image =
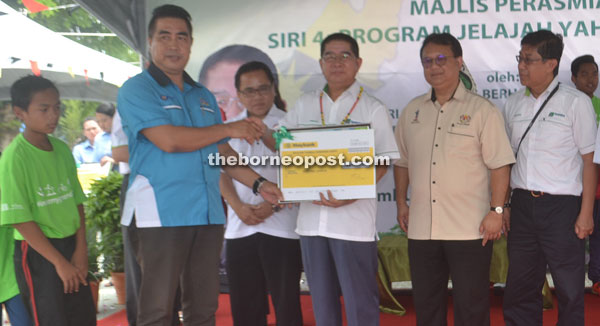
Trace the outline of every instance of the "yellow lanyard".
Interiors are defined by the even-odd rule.
[[[340,124],[342,125],[347,123],[350,121],[349,117],[357,105],[361,97],[364,90],[362,86],[361,85],[359,93],[353,105],[347,114],[341,122]],[[322,125],[325,125],[324,113],[323,109],[323,105],[322,100],[323,102],[324,91],[321,91],[320,96],[320,113],[321,117]]]

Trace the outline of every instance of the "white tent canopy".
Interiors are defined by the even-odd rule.
[[[0,58],[0,100],[6,100],[10,98],[9,90],[11,85],[16,79],[32,73],[32,62],[36,63],[43,76],[55,82],[63,98],[79,99],[112,102],[116,101],[116,95],[119,87],[124,81],[140,72],[140,68],[89,48],[62,36],[36,23],[20,13],[14,10],[4,3],[0,1]]]

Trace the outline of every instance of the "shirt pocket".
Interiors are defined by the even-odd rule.
[[[181,126],[186,125],[186,115],[182,106],[176,103],[162,103],[162,107],[168,115],[173,125],[177,126]]]
[[[446,144],[447,149],[449,155],[454,156],[470,156],[470,153],[473,153],[475,147],[477,142],[477,139],[474,128],[470,126],[465,126],[453,124],[447,131]]]
[[[511,119],[509,123],[510,134],[509,134],[511,146],[512,146],[513,150],[516,150],[521,139],[531,120],[531,116],[530,118],[520,116],[519,117]]]
[[[555,148],[566,146],[568,147],[573,146],[573,133],[571,121],[564,117],[547,117],[549,116],[541,118],[539,129],[539,137],[536,141],[546,144],[554,144]]]

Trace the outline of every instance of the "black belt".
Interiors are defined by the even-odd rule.
[[[546,195],[551,195],[551,194],[546,192],[540,191],[527,190],[518,188],[514,190],[517,191],[519,191],[527,193],[531,195],[532,197],[537,198],[542,197]]]

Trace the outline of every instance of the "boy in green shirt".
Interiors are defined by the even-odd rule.
[[[49,135],[56,128],[60,115],[60,103],[58,91],[52,82],[42,77],[26,76],[15,82],[11,88],[11,96],[14,113],[26,126],[24,132],[16,137],[6,149],[0,160],[0,225],[10,225],[16,229],[14,259],[17,283],[35,325],[49,325],[81,326],[96,325],[95,310],[87,280],[87,245],[85,241],[85,229],[83,205],[85,198],[77,178],[75,163],[67,144]]]

